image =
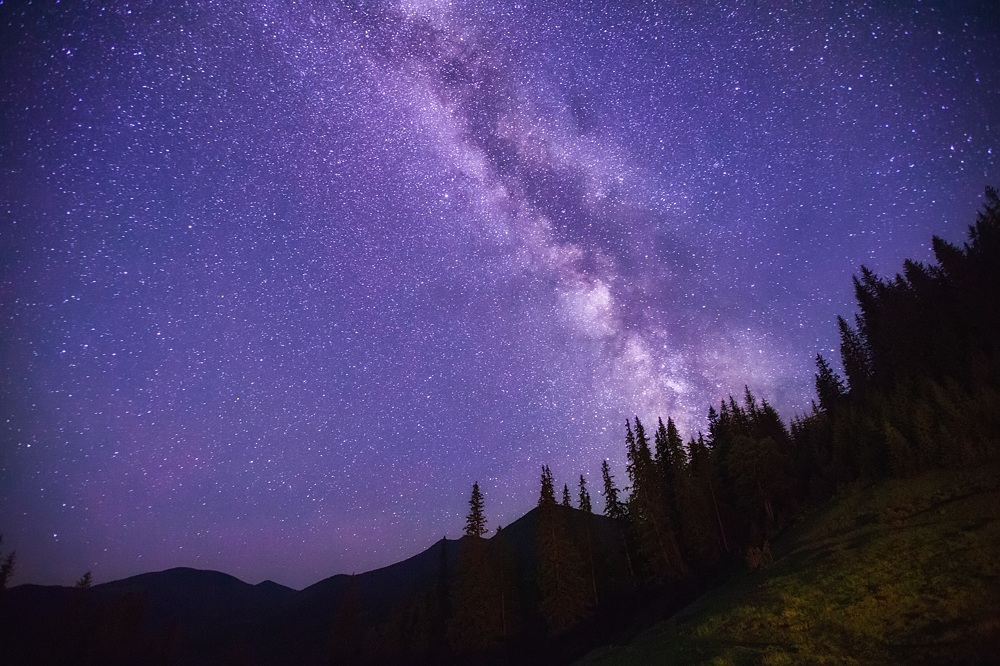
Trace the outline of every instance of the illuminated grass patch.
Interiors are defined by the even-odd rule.
[[[774,543],[775,564],[766,570],[742,575],[708,594],[674,618],[649,629],[627,645],[604,648],[588,655],[584,663],[841,664],[936,662],[973,663],[988,659],[1000,633],[1000,469],[992,468],[968,472],[935,472],[912,479],[887,481],[869,488],[852,487]]]

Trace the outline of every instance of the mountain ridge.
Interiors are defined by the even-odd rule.
[[[442,538],[416,554],[389,565],[358,574],[335,574],[298,590],[267,580],[253,585],[225,572],[183,566],[143,573],[78,589],[70,586],[23,584],[7,589],[0,610],[0,636],[11,649],[17,663],[59,663],[61,655],[90,650],[102,655],[124,653],[123,661],[142,661],[151,657],[140,644],[159,646],[181,663],[215,663],[236,657],[252,663],[317,663],[344,631],[338,624],[347,612],[356,612],[366,626],[391,624],[398,615],[449,604],[460,558],[472,537],[464,536],[457,539]],[[518,574],[515,584],[523,600],[528,623],[539,623],[533,591],[538,570],[536,541],[539,515],[536,507],[483,541],[489,553],[508,552]],[[572,508],[558,507],[578,532],[588,519],[602,560],[613,561],[617,526],[611,519]],[[610,595],[625,581],[608,573],[601,582]],[[134,644],[119,638],[109,642],[100,636],[124,635],[129,630],[143,638]]]

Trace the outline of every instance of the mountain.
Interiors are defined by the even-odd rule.
[[[203,664],[227,662],[248,663],[329,663],[333,656],[347,654],[383,662],[434,661],[448,654],[446,619],[462,554],[469,544],[469,536],[456,540],[441,539],[419,554],[389,566],[357,575],[334,575],[297,592],[269,580],[254,586],[222,572],[180,568],[143,574],[98,585],[86,590],[57,586],[21,585],[8,590],[0,601],[0,639],[10,663],[29,664],[88,663],[165,663]],[[491,557],[505,556],[510,564],[513,605],[525,634],[522,662],[538,651],[546,633],[538,612],[536,535],[538,530],[538,509],[534,509],[484,543]],[[585,521],[590,521],[595,567],[594,585],[608,600],[628,593],[632,587],[622,555],[621,527],[607,518],[559,507],[577,535],[585,534]]]
[[[145,660],[154,648],[189,663],[212,661],[219,653],[217,647],[227,637],[234,637],[250,629],[263,627],[280,615],[296,595],[296,591],[269,581],[258,585],[251,585],[224,573],[186,568],[175,568],[97,585],[85,590],[56,586],[21,585],[7,591],[0,610],[4,645],[14,663],[69,663],[77,661],[120,661]]]

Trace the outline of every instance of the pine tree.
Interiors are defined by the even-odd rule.
[[[728,409],[728,423],[724,431],[727,455],[724,460],[733,494],[744,513],[744,523],[768,534],[778,526],[778,509],[791,504],[794,493],[791,459],[791,438],[779,415],[765,400],[759,405],[747,387],[743,408],[732,399]]]
[[[679,537],[687,560],[694,567],[704,571],[715,565],[722,550],[719,534],[721,525],[717,522],[711,500],[710,485],[705,477],[712,472],[708,469],[709,461],[703,438],[699,436],[697,440],[693,438],[688,442],[689,462],[676,472],[676,493]]]
[[[604,460],[602,463],[602,473],[604,489],[605,505],[604,514],[610,518],[617,520],[624,520],[626,516],[625,507],[619,499],[619,490],[614,482],[614,477],[611,473],[608,461]]]
[[[658,426],[654,436],[655,446],[655,462],[659,472],[663,478],[668,495],[679,469],[682,469],[685,463],[685,455],[683,449],[683,441],[672,418],[668,418],[667,424],[664,426],[662,419],[658,419]]]
[[[496,643],[503,634],[504,600],[496,570],[487,550],[487,540],[477,537],[463,543],[459,559],[452,603],[454,613],[448,624],[448,633],[451,645],[458,652],[482,650]]]
[[[568,488],[568,484],[564,484],[564,487],[562,495],[562,506],[569,508],[571,507],[571,501],[570,494]]]
[[[590,495],[586,487],[586,478],[581,474],[579,482],[579,508],[583,511],[589,514],[593,513]]]
[[[16,559],[16,551],[11,551],[0,563],[0,596],[2,596],[10,579],[13,575]],[[0,534],[0,545],[2,545],[3,538]]]
[[[637,581],[633,564],[631,549],[626,535],[625,522],[627,518],[627,512],[625,504],[619,500],[619,490],[614,481],[614,477],[611,473],[608,462],[606,458],[602,463],[602,474],[605,502],[604,515],[616,521],[614,528],[618,535],[628,568],[629,578],[636,587]]]
[[[541,490],[538,506],[543,507],[556,505],[553,479],[549,466],[545,465],[542,467]]]
[[[837,404],[841,401],[846,391],[840,376],[831,369],[825,358],[818,353],[816,358],[817,372],[815,379],[815,387],[821,410],[828,412],[836,408]]]
[[[472,537],[481,538],[487,533],[486,522],[484,515],[484,500],[478,486],[478,482],[474,482],[471,497],[469,502],[470,510],[466,520],[465,534]]]
[[[676,536],[662,492],[661,478],[654,464],[644,428],[637,416],[635,422],[635,436],[627,426],[626,444],[630,461],[629,470],[632,483],[632,493],[629,500],[629,516],[641,550],[649,567],[651,579],[660,583],[687,576],[687,568],[681,555]]]
[[[538,517],[538,539],[540,610],[551,631],[557,634],[569,629],[591,613],[591,597],[584,571],[584,565],[577,544],[573,541],[568,522],[571,513],[555,502],[551,473],[547,467],[543,467],[542,486]]]
[[[712,480],[716,472],[709,447],[700,432],[697,441],[697,449],[692,448],[691,465],[692,472],[699,480],[703,487],[707,487],[712,509],[718,526],[718,534],[725,552],[730,553],[729,541],[716,494],[714,489],[717,484]],[[710,416],[712,411],[710,407]]]
[[[634,496],[635,486],[635,481],[637,473],[637,460],[638,452],[636,448],[636,441],[632,431],[631,424],[627,419],[626,422],[626,472],[632,485],[632,496]]]
[[[91,588],[92,582],[92,576],[90,571],[88,571],[75,583],[75,589],[82,590],[86,590]]]
[[[502,528],[498,527],[496,535],[492,541],[496,546],[494,561],[494,568],[496,572],[498,589],[500,596],[500,620],[502,635],[509,636],[516,633],[519,620],[517,587],[515,583],[515,569],[508,542]]]
[[[683,448],[683,442],[676,426],[669,416],[665,427],[662,419],[658,420],[658,426],[655,435],[655,465],[660,477],[660,492],[669,509],[671,524],[678,525],[680,517],[679,513],[678,486],[686,464],[686,458]]]
[[[840,348],[843,365],[852,393],[859,394],[865,390],[872,381],[873,373],[871,351],[866,338],[862,332],[862,326],[860,320],[857,328],[851,327],[843,317],[838,316],[837,320],[841,338],[841,344]]]
[[[669,479],[673,466],[672,456],[668,446],[666,429],[660,417],[654,436],[654,461],[659,471],[665,482],[669,485]]]
[[[476,482],[473,487],[469,504],[470,508],[466,523],[465,535],[472,538],[462,544],[451,606],[455,610],[448,627],[449,640],[454,649],[459,652],[484,649],[494,644],[503,633],[503,601],[496,572],[488,555],[485,536],[487,532],[483,497]]]

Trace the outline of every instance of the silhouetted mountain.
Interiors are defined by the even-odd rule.
[[[419,554],[389,566],[357,575],[336,575],[297,591],[267,580],[254,586],[224,573],[180,567],[96,585],[86,590],[57,586],[21,585],[8,590],[0,605],[0,634],[9,663],[38,664],[65,663],[217,663],[229,660],[244,663],[326,663],[345,632],[337,630],[348,606],[357,616],[358,659],[373,658],[372,643],[381,650],[379,632],[398,625],[400,617],[422,616],[427,644],[446,652],[445,623],[458,561],[470,537],[455,540],[441,539]],[[519,606],[518,618],[530,635],[544,637],[536,607],[538,510],[532,510],[485,543],[491,554],[503,550],[510,563]],[[621,545],[619,527],[607,518],[560,507],[580,531],[589,517],[601,566],[601,587],[610,595],[629,587],[616,551]],[[406,650],[394,652],[395,658],[405,660]]]
[[[224,573],[186,568],[175,568],[93,586],[86,590],[54,586],[22,585],[9,590],[3,605],[2,624],[5,644],[15,658],[13,663],[94,662],[143,660],[148,656],[186,663],[215,661],[244,635],[254,635],[286,610],[296,591],[269,581],[258,585],[251,585]],[[163,654],[156,656],[123,644],[118,634],[131,633],[142,638],[135,642],[157,647]]]

